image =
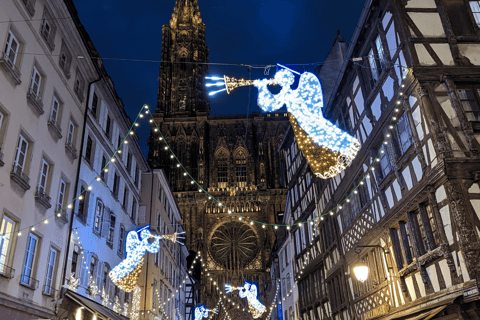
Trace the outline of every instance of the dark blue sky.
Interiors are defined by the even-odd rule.
[[[340,29],[343,37],[349,42],[359,18],[365,1],[360,0],[198,0],[201,16],[206,26],[206,42],[210,49],[210,63],[223,63],[262,65],[281,63],[288,64],[303,64],[318,63],[324,60],[336,36],[336,30]],[[80,18],[90,35],[95,46],[103,58],[107,71],[115,83],[118,94],[123,100],[127,112],[133,120],[141,106],[145,103],[155,108],[158,81],[159,62],[119,61],[107,59],[114,58],[160,61],[161,57],[161,36],[162,25],[168,24],[175,5],[175,0],[74,0]],[[211,98],[211,114],[238,114],[248,112],[248,89],[242,88],[229,95],[221,93]],[[210,65],[210,75],[227,75],[249,78],[248,68],[237,66],[225,67]],[[138,131],[140,135],[142,148],[146,151],[146,140],[148,136],[148,127],[145,122]],[[256,90],[252,87],[249,112],[261,110],[255,105]],[[251,74],[253,79],[265,77],[263,69],[252,69]],[[298,71],[312,70],[315,66],[295,66]],[[270,75],[275,72],[272,68]]]

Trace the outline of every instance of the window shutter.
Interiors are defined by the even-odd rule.
[[[104,209],[104,211],[102,219],[102,227],[101,236],[107,238],[108,238],[109,228],[110,224],[110,220],[111,212],[109,208],[105,206]]]
[[[75,277],[81,279],[79,280],[79,284],[85,286],[88,284],[88,279],[86,279],[88,274],[87,273],[86,266],[83,262],[84,259],[79,258],[80,264],[81,264],[80,269],[80,274],[75,276]],[[86,257],[86,255],[83,255],[83,257]],[[80,275],[80,278],[79,277]]]
[[[104,264],[100,262],[102,261],[97,260],[96,271],[96,275],[95,279],[96,285],[99,291],[100,293],[102,288],[101,289],[102,284],[101,279],[103,272],[104,268]]]
[[[140,206],[139,208],[138,219],[138,223],[141,224],[145,223],[146,215],[146,206]]]

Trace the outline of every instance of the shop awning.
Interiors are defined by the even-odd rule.
[[[112,320],[129,320],[125,317],[116,313],[112,310],[98,303],[71,290],[66,291],[64,299],[66,298],[70,299],[74,301],[85,308],[96,314],[99,319]]]

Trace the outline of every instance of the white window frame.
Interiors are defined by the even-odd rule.
[[[20,167],[22,172],[26,171],[25,170],[26,159],[28,152],[29,143],[27,139],[22,135],[19,136],[19,141],[18,141],[16,153],[14,163],[15,168],[14,169],[16,173],[16,167]],[[25,149],[23,152],[21,149],[22,144],[25,143]],[[21,159],[22,155],[23,157],[22,161]]]
[[[45,40],[49,41],[50,37],[51,36],[53,27],[46,17],[44,17],[42,23],[41,29],[41,33]],[[48,30],[47,28],[48,26]]]
[[[74,135],[75,131],[75,125],[71,119],[69,122],[67,137],[67,144],[69,144],[73,146]]]
[[[40,97],[41,85],[43,77],[41,73],[38,70],[36,66],[33,66],[33,70],[30,87],[30,93],[34,95],[36,99],[39,99]],[[38,82],[36,81],[36,77],[38,74]],[[35,87],[36,85],[36,89],[35,91]]]
[[[49,256],[47,266],[44,288],[43,293],[49,296],[52,292],[52,288],[54,280],[55,272],[55,268],[58,251],[53,248],[50,248]]]
[[[93,228],[96,233],[100,233],[101,231],[102,223],[102,219],[104,210],[104,206],[103,202],[99,199],[97,199],[96,206],[95,205],[94,221]],[[101,205],[100,211],[99,209],[99,205]]]
[[[65,199],[65,194],[67,190],[67,182],[66,182],[62,179],[61,178],[59,189],[57,201],[57,211],[61,210],[63,208]]]
[[[50,169],[50,165],[43,157],[40,170],[40,174],[38,184],[38,189],[40,192],[45,194],[46,192],[48,181],[48,176]]]
[[[478,28],[479,27],[480,29],[480,1],[476,0],[478,1],[469,1],[471,11]]]
[[[28,238],[26,251],[25,255],[25,259],[23,264],[21,278],[21,283],[29,286],[31,285],[30,281],[33,277],[34,268],[35,264],[35,258],[39,240],[37,236],[31,233],[30,233]],[[33,248],[31,247],[33,242]],[[28,270],[28,274],[26,273]]]
[[[54,94],[52,101],[52,110],[50,116],[50,121],[51,121],[57,124],[58,122],[59,115],[60,109],[60,103],[57,97]]]
[[[6,59],[12,63],[14,65],[16,65],[17,59],[19,53],[20,47],[20,42],[17,38],[12,32],[10,29],[9,31],[5,47],[5,51],[4,49]],[[16,45],[16,49],[12,49],[12,43],[15,42],[17,46]],[[13,59],[12,61],[11,55],[12,51],[14,53],[13,55]]]
[[[8,265],[11,246],[13,242],[14,233],[16,225],[16,222],[7,216],[3,215],[2,222],[0,228],[0,234],[4,236],[0,240],[0,275],[5,273],[4,267]]]

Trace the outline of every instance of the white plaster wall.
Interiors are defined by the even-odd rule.
[[[469,44],[458,44],[459,50],[460,50],[460,54],[464,56],[469,59],[472,64],[476,65],[480,65],[480,45],[478,44],[471,43]]]
[[[434,0],[410,0],[406,5],[405,7],[408,8],[436,8],[436,5]]]
[[[424,37],[445,37],[445,33],[438,13],[431,13],[421,12],[423,13],[415,12],[409,12],[407,13],[413,21]],[[412,31],[412,37],[415,37],[415,35]]]

